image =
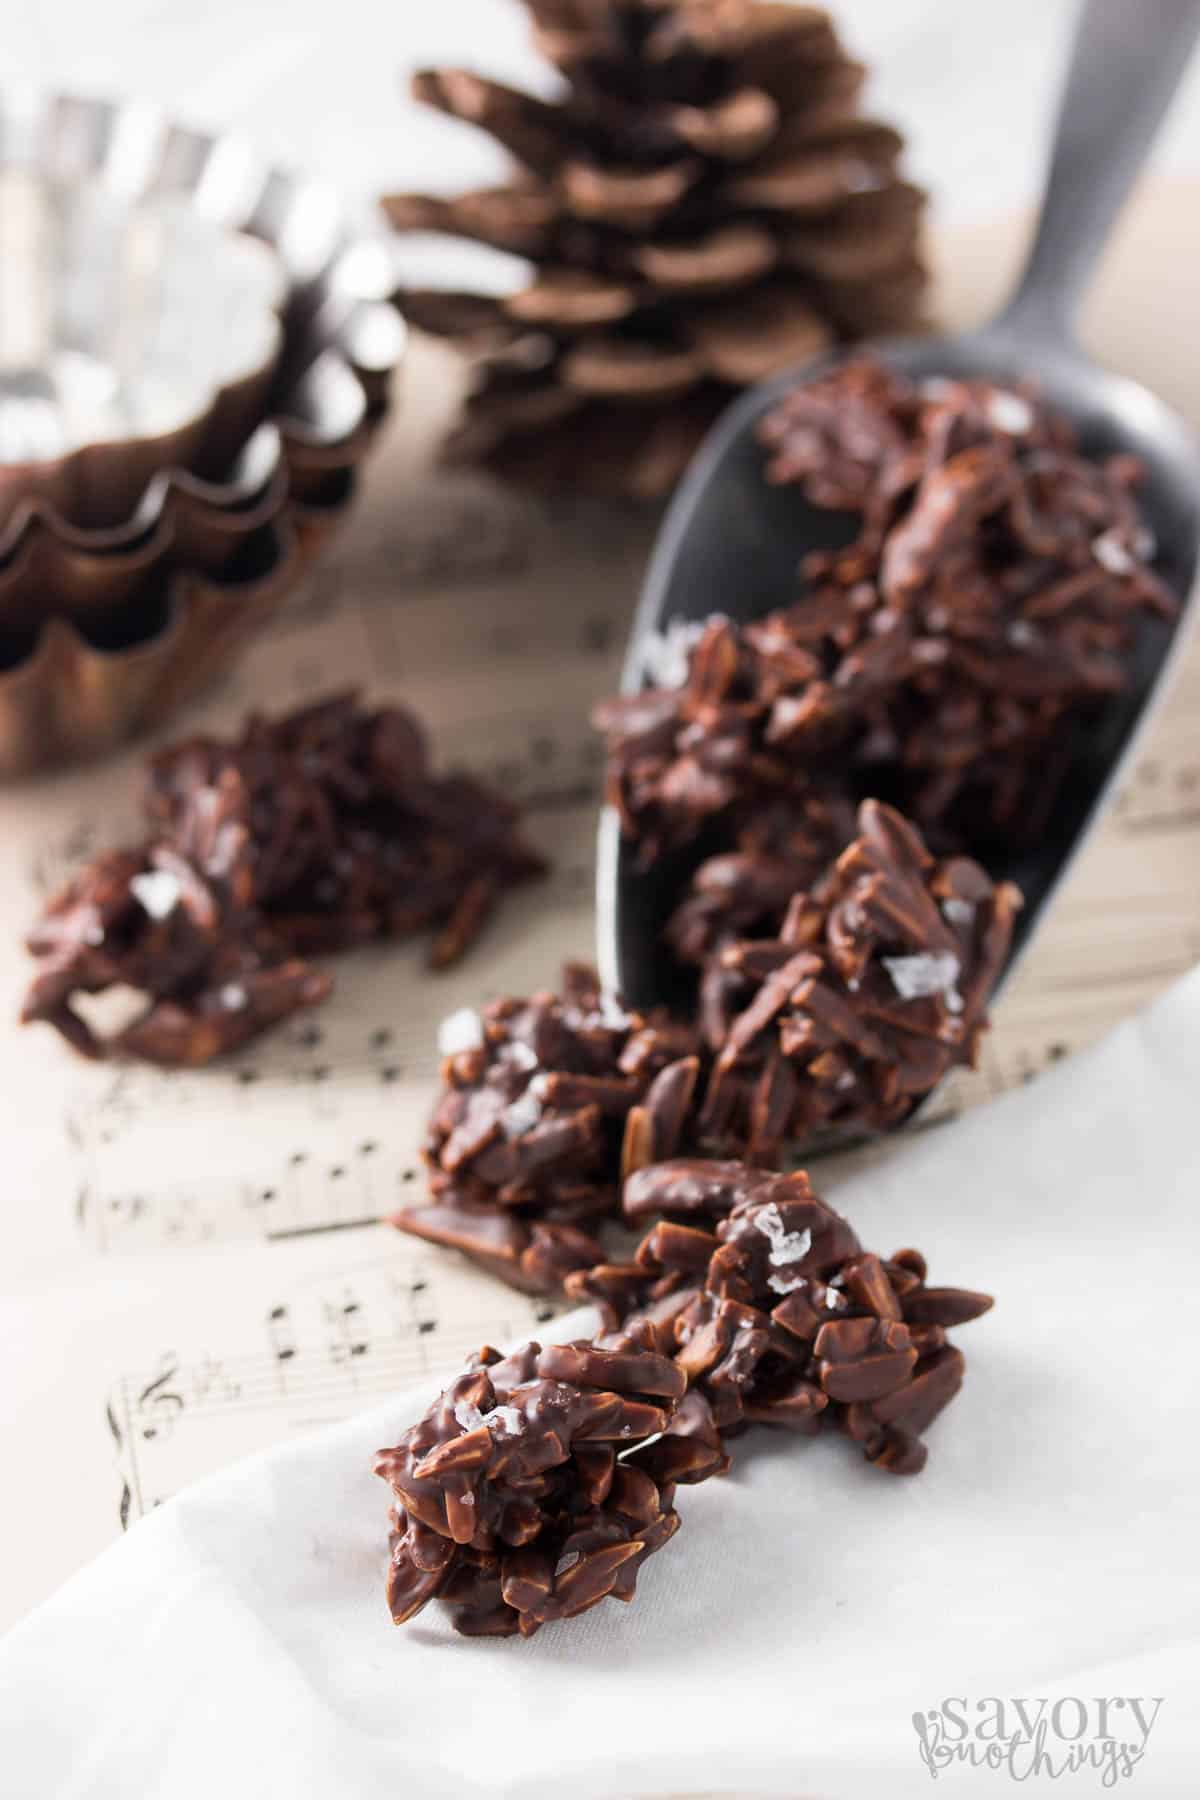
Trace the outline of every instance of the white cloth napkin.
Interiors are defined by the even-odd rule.
[[[1041,1749],[1058,1769],[1103,1729],[1144,1750],[1131,1779],[1142,1796],[1195,1795],[1200,1754],[1200,1560],[1197,1553],[1200,1171],[1200,970],[1151,1011],[1028,1089],[896,1149],[888,1161],[830,1192],[872,1248],[923,1247],[935,1281],[986,1288],[998,1297],[994,1313],[955,1334],[969,1361],[964,1392],[931,1430],[928,1468],[910,1481],[876,1472],[843,1440],[798,1441],[766,1431],[739,1444],[733,1477],[679,1493],[682,1531],[645,1569],[633,1607],[610,1603],[526,1642],[456,1639],[436,1607],[397,1631],[383,1607],[387,1493],[368,1465],[430,1397],[420,1393],[229,1470],[171,1501],[75,1579],[0,1645],[0,1790],[21,1800],[340,1800],[345,1797],[772,1795],[902,1800],[930,1789],[914,1714],[932,1744],[963,1734],[978,1763],[993,1733],[1019,1729],[1012,1702],[1063,1701]],[[942,1792],[1007,1793],[1006,1772],[959,1763],[938,1772]],[[1127,1784],[1094,1768],[1060,1774],[1054,1793],[1104,1793]],[[71,1480],[70,1443],[62,1444],[61,1479]],[[1145,1737],[1129,1701],[1154,1720]]]

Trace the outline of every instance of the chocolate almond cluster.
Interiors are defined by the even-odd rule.
[[[640,1568],[678,1529],[673,1482],[658,1479],[644,1461],[648,1441],[670,1430],[686,1385],[680,1368],[633,1336],[611,1349],[584,1341],[545,1347],[531,1341],[506,1359],[487,1347],[396,1446],[379,1452],[374,1467],[395,1494],[387,1603],[397,1624],[409,1620],[436,1596],[447,1605],[457,1630],[466,1635],[532,1635],[544,1624],[576,1616],[609,1597],[630,1601]]]
[[[1021,897],[1011,883],[994,884],[978,864],[965,857],[933,859],[918,832],[892,808],[867,800],[858,811],[858,835],[812,889],[793,895],[777,937],[729,943],[709,957],[702,980],[701,1017],[713,1062],[697,1124],[701,1140],[733,1144],[752,1160],[776,1164],[788,1143],[803,1144],[828,1129],[882,1131],[896,1124],[958,1064],[974,1064],[993,986],[1005,962]]]
[[[39,965],[22,1005],[22,1022],[44,1019],[85,1056],[122,1055],[170,1066],[199,1066],[242,1045],[279,1020],[324,1000],[333,987],[329,976],[297,956],[260,919],[249,920],[232,932],[223,897],[170,844],[156,843],[141,850],[103,852],[53,900],[26,940]],[[115,989],[134,989],[142,998],[134,1017],[102,1037],[73,1004],[78,995],[99,995]]]
[[[352,694],[340,694],[274,719],[253,715],[232,741],[202,736],[166,749],[150,760],[144,800],[151,836],[140,849],[103,853],[54,898],[27,941],[39,963],[21,1017],[48,1021],[87,1056],[121,1052],[166,1065],[198,1065],[245,1042],[288,1014],[325,998],[332,983],[307,958],[371,942],[433,930],[432,964],[445,967],[466,952],[504,890],[541,872],[545,864],[520,836],[515,811],[504,798],[466,776],[433,774],[424,734],[414,715],[399,706],[368,709]],[[72,1002],[119,986],[137,991],[145,1005],[131,1024],[102,1038]]]
[[[621,1175],[683,1147],[701,1067],[694,1030],[666,1018],[632,1014],[603,991],[593,970],[568,964],[561,992],[495,1000],[480,1015],[466,1010],[442,1025],[442,1090],[432,1114],[423,1153],[429,1172],[429,1200],[396,1215],[393,1222],[405,1231],[458,1249],[511,1284],[536,1293],[557,1293],[567,1272],[599,1261],[605,1253],[592,1231],[602,1219],[618,1216]]]
[[[810,1436],[830,1425],[853,1439],[875,1466],[895,1474],[916,1474],[927,1460],[923,1434],[961,1387],[965,1364],[945,1330],[988,1311],[990,1298],[964,1289],[929,1287],[921,1253],[903,1249],[887,1260],[863,1251],[850,1225],[814,1193],[805,1174],[774,1175],[743,1164],[684,1159],[641,1168],[625,1184],[625,1211],[631,1222],[658,1216],[631,1263],[604,1265],[568,1277],[573,1296],[600,1302],[604,1328],[598,1338],[544,1348],[530,1342],[505,1360],[488,1347],[374,1466],[395,1495],[387,1599],[395,1623],[405,1623],[436,1597],[449,1608],[456,1630],[468,1635],[531,1635],[544,1624],[576,1616],[607,1597],[632,1600],[639,1568],[679,1529],[674,1490],[728,1471],[727,1439],[763,1423]]]
[[[918,1251],[904,1248],[887,1260],[863,1251],[851,1226],[813,1192],[806,1174],[777,1175],[741,1164],[682,1159],[639,1171],[625,1186],[625,1212],[631,1223],[659,1216],[630,1264],[601,1266],[569,1278],[572,1296],[599,1302],[609,1332],[645,1334],[684,1371],[691,1400],[722,1439],[758,1423],[811,1434],[830,1424],[847,1433],[875,1465],[899,1475],[920,1472],[927,1456],[922,1434],[962,1386],[964,1358],[946,1339],[946,1327],[965,1323],[991,1308],[991,1298],[965,1289],[927,1287],[925,1261]]]
[[[833,728],[858,760],[895,765],[899,803],[925,828],[973,846],[1031,838],[1044,820],[1074,746],[1074,728],[1126,684],[1129,653],[1140,618],[1173,615],[1178,602],[1152,569],[1156,546],[1135,501],[1142,470],[1134,457],[1085,457],[1068,422],[1032,393],[981,381],[929,380],[915,385],[872,359],[859,359],[821,381],[795,389],[761,425],[769,480],[796,483],[814,503],[861,512],[863,529],[848,550],[809,557],[803,570],[814,604],[858,623],[846,656],[791,711],[794,728],[775,738],[801,750]],[[856,692],[873,701],[869,717],[857,717]]]
[[[761,425],[769,479],[797,486],[813,504],[860,514],[860,534],[847,549],[806,557],[803,593],[794,603],[746,625],[717,616],[702,627],[676,624],[651,646],[648,688],[600,705],[595,718],[609,745],[608,794],[645,865],[684,844],[728,855],[767,814],[804,832],[814,814],[872,794],[894,803],[940,846],[989,853],[1033,838],[1048,814],[1083,722],[1123,686],[1138,621],[1175,612],[1176,600],[1151,568],[1156,548],[1136,505],[1140,468],[1127,456],[1094,461],[1081,454],[1068,425],[1035,397],[980,382],[910,382],[868,357],[789,394]],[[672,933],[685,955],[696,953],[685,915]],[[729,894],[739,907],[748,877],[744,864]],[[714,907],[709,903],[702,951],[712,939]],[[695,895],[714,892],[712,868]]]
[[[592,970],[569,965],[561,993],[502,999],[445,1021],[441,1080],[423,1151],[429,1172],[429,1197],[393,1217],[399,1229],[461,1251],[514,1286],[553,1296],[568,1275],[606,1260],[603,1226],[620,1215],[620,1183],[639,1169],[689,1151],[737,1157],[772,1166],[819,1133],[877,1131],[898,1123],[956,1065],[973,1063],[986,1022],[987,1001],[1008,950],[1020,895],[966,858],[933,859],[914,829],[887,806],[866,801],[858,812],[858,836],[810,886],[792,894],[777,936],[726,943],[709,958],[702,983],[699,1031],[665,1017],[632,1014],[602,991]]]

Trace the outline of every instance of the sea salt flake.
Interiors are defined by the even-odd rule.
[[[219,990],[219,1000],[222,1008],[228,1011],[241,1011],[248,1005],[248,996],[246,988],[238,983],[228,983]]]
[[[942,903],[942,912],[948,923],[963,927],[969,927],[974,921],[976,908],[974,903],[952,895]]]
[[[176,876],[165,870],[153,870],[133,876],[129,883],[130,890],[145,912],[156,921],[165,920],[174,911],[182,896],[181,886]]]
[[[599,1028],[616,1031],[628,1029],[634,1022],[633,1017],[625,1011],[611,993],[600,992],[596,1006],[586,1011],[572,1006],[563,1008],[562,1021],[572,1030],[583,1030]]]
[[[485,1423],[484,1416],[477,1406],[467,1401],[459,1400],[454,1405],[454,1417],[466,1432],[474,1431]]]
[[[796,1274],[789,1276],[773,1272],[768,1278],[768,1285],[775,1292],[781,1295],[786,1295],[806,1285],[807,1277],[802,1274]]]
[[[768,1239],[770,1246],[768,1261],[776,1266],[802,1260],[812,1246],[812,1230],[789,1233],[784,1224],[777,1203],[773,1202],[759,1210],[755,1222],[758,1230]]]
[[[500,1124],[505,1137],[511,1140],[522,1136],[533,1129],[540,1122],[542,1115],[542,1100],[535,1091],[536,1078],[523,1093],[508,1106],[500,1116]]]
[[[87,926],[82,933],[84,943],[92,947],[97,947],[105,942],[106,934],[104,928],[98,924],[94,923]]]
[[[727,615],[716,613],[701,621],[691,621],[677,618],[669,621],[664,629],[647,634],[642,650],[642,670],[644,678],[653,686],[665,689],[678,689],[685,685],[688,677],[691,655],[709,625],[726,622]]]
[[[609,991],[602,991],[599,998],[599,1005],[595,1017],[607,1028],[613,1030],[622,1030],[628,1028],[633,1022],[631,1016]]]
[[[531,1047],[520,1041],[512,1041],[504,1046],[501,1053],[501,1059],[522,1072],[536,1069],[538,1065],[538,1057]]]
[[[516,1408],[508,1405],[501,1405],[494,1408],[483,1421],[490,1430],[500,1435],[515,1434],[520,1430],[522,1422],[521,1414]]]
[[[1093,539],[1091,548],[1094,558],[1109,572],[1115,575],[1125,575],[1133,572],[1136,566],[1135,558],[1114,531],[1107,531]]]
[[[903,957],[884,957],[882,961],[900,998],[910,1000],[928,997],[945,997],[951,1010],[955,1010],[949,998],[961,972],[960,960],[952,951],[939,952],[923,952]]]
[[[474,1009],[462,1008],[447,1016],[439,1025],[437,1039],[439,1053],[445,1057],[483,1047],[485,1041],[482,1019]]]
[[[1000,430],[1010,435],[1024,435],[1030,431],[1034,423],[1033,408],[1020,396],[1007,390],[997,389],[987,399],[986,410],[990,421]]]
[[[1039,632],[1027,621],[1018,619],[1008,626],[1005,636],[1009,644],[1018,648],[1029,648],[1040,642]]]

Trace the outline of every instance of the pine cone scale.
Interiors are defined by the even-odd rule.
[[[779,108],[771,96],[760,89],[746,86],[710,108],[692,106],[673,109],[668,116],[669,127],[686,143],[702,155],[724,162],[739,163],[753,157],[772,139],[779,119]]]

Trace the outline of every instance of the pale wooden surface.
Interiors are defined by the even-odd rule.
[[[434,1081],[436,1020],[460,1005],[554,980],[560,958],[590,953],[592,846],[600,765],[585,719],[591,701],[612,686],[651,528],[585,509],[552,517],[477,480],[430,475],[427,450],[454,398],[446,356],[425,347],[413,361],[399,413],[352,530],[313,588],[195,717],[227,726],[252,703],[281,703],[346,680],[412,700],[431,722],[442,758],[473,764],[528,801],[532,830],[556,861],[550,881],[515,898],[466,964],[446,977],[428,977],[418,947],[375,951],[341,961],[335,1001],[222,1068],[175,1076],[78,1064],[50,1034],[0,1025],[7,1181],[1,1195],[0,1352],[9,1371],[5,1453],[23,1479],[9,1494],[7,1543],[21,1545],[3,1584],[0,1621],[16,1616],[157,1500],[235,1456],[451,1370],[473,1344],[528,1332],[546,1312],[470,1269],[375,1222],[414,1190],[420,1132]],[[959,1086],[953,1104],[972,1104],[1083,1045],[1157,993],[1200,956],[1200,643],[1154,736],[1001,1006],[980,1076]],[[1149,377],[1200,421],[1200,368],[1192,357],[1192,322],[1200,313],[1200,257],[1179,255],[1181,227],[1200,216],[1194,190],[1148,195],[1098,293],[1093,337],[1114,364]],[[43,891],[90,850],[129,826],[137,753],[5,793],[6,859],[0,890],[0,983],[14,999],[26,971],[16,938]],[[943,253],[945,311],[966,322],[999,287],[1017,246],[1011,227],[954,238]]]

